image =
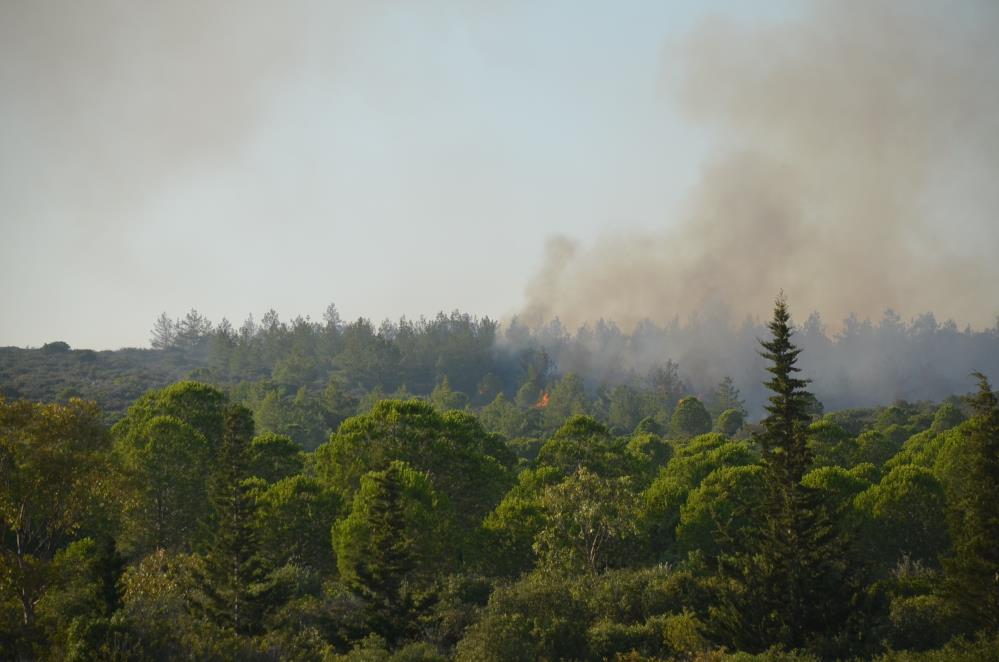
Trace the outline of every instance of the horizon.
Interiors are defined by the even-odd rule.
[[[788,290],[797,321],[815,310],[835,325],[851,311],[871,320],[890,308],[907,320],[928,311],[963,327],[989,328],[999,312],[998,269],[990,253],[999,242],[999,195],[989,177],[999,165],[999,9],[984,0],[944,10],[927,3],[872,2],[858,12],[831,2],[630,2],[612,7],[551,1],[493,9],[443,1],[416,9],[385,3],[289,4],[173,3],[168,7],[127,6],[108,0],[81,6],[56,0],[0,6],[0,85],[13,92],[0,99],[1,277],[0,345],[24,347],[57,340],[92,349],[148,346],[149,328],[162,311],[179,317],[192,307],[215,321],[270,308],[318,318],[331,298],[345,319],[411,319],[457,309],[503,321],[516,316],[536,326],[558,317],[570,330],[601,318],[629,328],[645,317],[661,323],[724,304],[736,319],[765,316],[777,288]]]

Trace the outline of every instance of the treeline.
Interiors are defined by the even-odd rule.
[[[226,319],[216,326],[193,310],[181,320],[162,315],[153,330],[152,347],[171,348],[196,358],[216,381],[227,383],[265,379],[296,386],[324,383],[333,376],[355,390],[405,391],[424,396],[445,378],[476,405],[486,405],[500,390],[511,398],[527,380],[572,373],[582,378],[590,394],[616,385],[647,386],[651,369],[673,364],[690,393],[706,397],[727,376],[744,395],[750,413],[761,414],[768,395],[756,376],[764,366],[754,347],[768,330],[758,319],[732,320],[725,309],[711,308],[664,326],[645,320],[628,333],[604,319],[571,331],[555,320],[539,328],[526,327],[515,318],[503,327],[488,318],[478,319],[457,311],[431,319],[384,321],[377,327],[364,318],[345,324],[332,304],[320,323],[299,317],[286,325],[272,309],[257,324],[251,316],[236,330]],[[987,330],[959,329],[951,319],[941,323],[929,312],[906,322],[889,308],[878,322],[852,316],[842,321],[837,333],[829,333],[819,313],[812,313],[798,330],[798,342],[805,352],[804,372],[824,377],[815,383],[815,396],[832,409],[867,406],[898,400],[940,400],[962,389],[970,371],[999,372],[999,323]]]
[[[71,396],[97,401],[108,423],[116,422],[142,393],[186,378],[216,385],[253,410],[258,429],[288,435],[309,450],[324,442],[344,419],[365,412],[379,399],[421,397],[447,408],[466,408],[480,416],[488,429],[512,437],[543,438],[552,434],[569,414],[590,414],[617,434],[630,433],[641,420],[650,416],[667,429],[677,401],[695,394],[715,417],[733,406],[754,419],[762,415],[768,394],[758,378],[765,365],[754,348],[767,329],[751,319],[736,325],[718,309],[661,327],[646,321],[627,334],[610,322],[599,322],[569,333],[557,321],[535,330],[513,321],[505,325],[456,312],[431,319],[386,321],[377,327],[365,318],[347,323],[331,305],[320,322],[300,317],[285,323],[271,310],[258,321],[251,316],[237,328],[224,319],[217,325],[193,310],[180,320],[162,314],[153,328],[152,350],[129,349],[112,352],[77,351],[57,340],[37,349],[0,348],[0,395],[64,404]],[[897,401],[939,401],[963,389],[972,370],[999,375],[999,329],[960,330],[951,322],[939,323],[929,314],[906,323],[890,311],[877,323],[850,317],[837,334],[830,335],[815,313],[798,330],[804,374],[817,378],[812,387],[818,402],[833,411]],[[546,394],[549,407],[537,407]]]
[[[473,396],[436,381],[431,399],[385,399],[346,419],[313,451],[285,435],[261,430],[236,392],[190,380],[148,391],[109,429],[96,405],[75,398],[62,405],[0,399],[0,659],[148,660],[664,660],[778,659],[993,660],[999,636],[999,401],[983,374],[972,397],[824,413],[801,376],[786,305],[779,300],[762,349],[769,400],[760,425],[744,425],[735,387],[723,383],[733,406],[715,414],[690,395],[621,433],[585,413],[566,411],[553,432],[545,431],[566,375],[553,383],[542,377],[510,421],[541,417],[537,441],[493,432],[483,425],[499,393],[477,417],[466,408]]]

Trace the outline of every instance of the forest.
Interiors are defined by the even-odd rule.
[[[851,318],[831,337],[817,314],[796,326],[781,295],[766,323],[708,314],[662,327],[646,322],[627,333],[606,321],[570,333],[556,322],[540,329],[454,313],[416,321],[344,323],[332,305],[320,323],[300,317],[285,325],[273,311],[238,328],[192,313],[156,320],[150,349],[80,350],[55,340],[36,349],[0,348],[0,660],[310,660],[351,661],[682,660],[995,660],[999,641],[999,400],[987,376],[999,373],[999,328],[974,332],[924,315],[906,324],[889,310],[878,324]]]

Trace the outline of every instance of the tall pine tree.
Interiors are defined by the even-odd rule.
[[[764,384],[772,393],[765,408],[768,414],[754,440],[760,447],[765,470],[766,496],[755,516],[760,523],[757,539],[751,544],[752,552],[746,556],[724,560],[723,567],[741,588],[719,613],[721,623],[740,649],[761,650],[777,645],[788,649],[823,646],[816,641],[834,634],[847,616],[845,601],[841,599],[844,577],[843,550],[822,507],[819,492],[801,484],[813,460],[805,437],[814,398],[806,389],[809,380],[798,377],[797,360],[801,350],[792,343],[793,330],[786,300],[782,292],[776,301],[773,319],[769,322],[770,340],[761,340],[761,354],[769,363],[770,379]]]
[[[979,383],[978,392],[969,400],[975,415],[967,430],[964,445],[967,475],[961,490],[952,500],[950,507],[951,532],[954,543],[952,555],[942,560],[946,574],[945,588],[948,596],[971,630],[985,629],[992,632],[999,631],[999,399],[984,374],[974,373]]]
[[[225,415],[225,427],[215,472],[211,479],[211,499],[214,516],[209,523],[208,544],[205,555],[205,569],[202,586],[205,597],[202,606],[206,614],[220,626],[230,628],[240,634],[253,633],[259,619],[259,598],[254,589],[262,574],[254,527],[254,501],[245,483],[249,473],[249,448],[254,430],[252,412],[241,405],[229,405]]]

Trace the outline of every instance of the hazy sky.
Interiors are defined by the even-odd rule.
[[[318,316],[334,301],[345,318],[416,316],[456,308],[501,317],[522,306],[525,285],[542,260],[545,236],[562,233],[585,239],[621,224],[640,226],[666,223],[669,209],[695,181],[709,139],[678,119],[670,97],[670,41],[713,13],[765,21],[781,16],[776,7],[758,18],[751,2],[306,2],[173,2],[5,0],[0,6],[0,345],[33,345],[61,338],[80,348],[147,344],[152,322],[162,310],[179,317],[192,306],[216,320],[226,315],[235,323],[273,307],[286,319],[298,314]]]
[[[0,14],[0,345],[37,345],[60,338],[77,347],[145,346],[155,317],[164,310],[177,318],[193,307],[216,321],[224,316],[236,323],[275,307],[285,320],[299,314],[317,317],[334,301],[344,318],[417,316],[455,308],[499,318],[525,309],[525,289],[543,270],[546,237],[562,234],[599,247],[599,237],[668,230],[692,194],[725,133],[691,121],[677,102],[678,79],[691,70],[678,46],[690,33],[723,23],[762,29],[794,20],[801,4],[747,1],[648,2],[308,1],[172,2],[3,0]]]

